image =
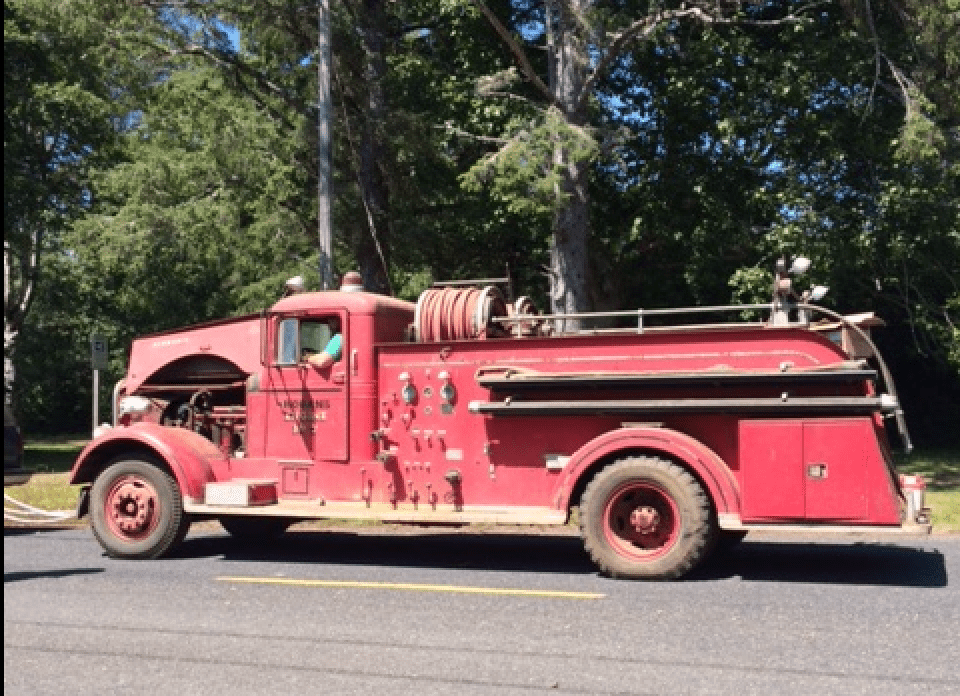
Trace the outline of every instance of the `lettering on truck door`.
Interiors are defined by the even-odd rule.
[[[273,326],[275,351],[271,359],[266,427],[266,454],[271,458],[294,461],[346,461],[349,455],[347,401],[348,375],[347,362],[342,356],[347,355],[348,338],[343,317],[333,315],[313,317],[279,317]],[[327,368],[317,368],[306,361],[307,357],[325,350],[334,334],[331,325],[340,321],[341,348],[340,359]]]

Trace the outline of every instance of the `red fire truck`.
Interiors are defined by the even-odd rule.
[[[544,316],[524,297],[511,302],[495,282],[441,284],[426,290],[415,304],[363,291],[351,273],[339,291],[292,292],[263,313],[138,338],[132,345],[127,376],[116,387],[114,421],[83,450],[73,468],[71,482],[83,485],[79,508],[109,556],[154,559],[172,550],[194,519],[216,519],[234,536],[267,539],[300,520],[357,519],[424,525],[566,525],[575,512],[586,549],[602,573],[621,578],[666,579],[685,575],[720,542],[741,539],[749,530],[930,531],[920,480],[897,475],[884,426],[894,420],[904,445],[910,446],[892,379],[868,332],[872,316],[843,317],[812,304],[826,289],[795,293],[791,276],[809,264],[798,258],[790,271],[779,261],[771,304]],[[341,358],[324,369],[307,360],[325,347],[333,331],[340,332]]]

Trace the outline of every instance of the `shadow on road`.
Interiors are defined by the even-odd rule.
[[[4,584],[26,580],[42,578],[63,578],[68,576],[93,574],[105,572],[105,568],[78,568],[76,569],[70,569],[39,571],[29,571],[4,573]]]
[[[852,542],[848,544],[826,543],[778,543],[748,540],[723,554],[717,554],[687,579],[700,581],[737,577],[749,582],[765,581],[803,583],[917,587],[943,587],[947,585],[948,577],[943,555],[938,551],[909,546],[904,541],[897,545],[880,542]]]
[[[82,528],[82,525],[72,524],[40,524],[26,525],[4,526],[4,536],[20,536]]]
[[[486,570],[595,575],[596,569],[588,558],[578,537],[514,533],[508,534],[433,531],[398,534],[325,530],[321,531],[295,531],[269,543],[253,544],[218,535],[188,538],[174,554],[178,557],[221,556],[224,561],[257,561]],[[940,552],[906,545],[875,542],[827,543],[777,543],[748,540],[725,552],[716,554],[685,579],[696,583],[738,577],[747,582],[773,582],[921,587],[945,587],[948,580],[944,557]]]
[[[240,541],[227,536],[213,536],[187,539],[178,550],[177,556],[222,556],[225,561],[260,561],[435,568],[458,568],[480,570],[589,574],[596,572],[577,537],[457,532],[451,533],[428,532],[379,535],[338,530],[334,531],[298,531],[289,533],[272,542],[258,544]]]

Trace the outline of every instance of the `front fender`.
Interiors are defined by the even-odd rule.
[[[644,452],[664,455],[687,466],[705,485],[718,513],[739,512],[741,502],[738,482],[722,459],[706,445],[683,433],[665,428],[647,428],[625,427],[604,434],[585,444],[572,455],[557,493],[556,504],[558,509],[566,509],[569,505],[573,494],[584,476],[592,475],[591,471],[597,463],[616,458],[617,453]]]
[[[98,472],[111,460],[126,453],[152,455],[165,462],[176,479],[184,495],[201,499],[204,484],[214,479],[210,461],[223,458],[222,452],[211,442],[199,434],[180,428],[166,427],[151,423],[139,423],[132,426],[110,429],[89,443],[80,454],[71,471],[70,484],[91,483]]]

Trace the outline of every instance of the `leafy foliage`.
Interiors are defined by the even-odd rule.
[[[95,3],[78,0],[52,4],[30,0],[9,0],[4,3],[4,94],[5,108],[4,131],[4,399],[16,403],[14,389],[17,362],[32,359],[19,345],[34,300],[43,284],[40,272],[46,258],[63,250],[61,236],[70,223],[84,213],[89,197],[88,181],[91,168],[110,162],[116,155],[115,123],[124,116],[118,108],[129,75],[112,65],[113,51],[104,15]]]

